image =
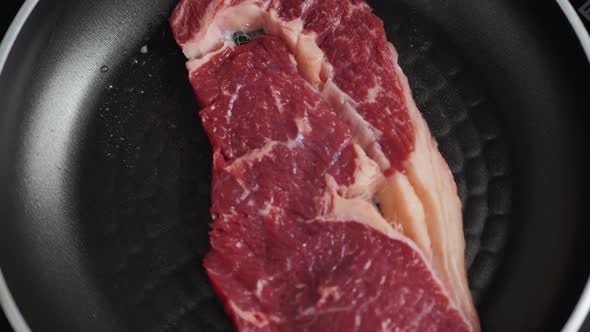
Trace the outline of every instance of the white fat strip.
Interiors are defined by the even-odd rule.
[[[293,65],[297,66],[297,62],[294,55],[291,53],[288,54],[289,58],[289,59]]]
[[[264,27],[264,21],[263,17],[270,3],[269,1],[262,2],[254,0],[248,0],[234,6],[230,6],[230,2],[218,0],[210,3],[205,14],[201,19],[201,27],[208,27],[205,29],[201,29],[196,32],[191,40],[183,45],[183,52],[188,59],[199,58],[217,49],[222,45],[227,44],[233,46],[232,34],[237,31],[248,32],[259,30]]]
[[[308,135],[312,130],[311,126],[310,126],[307,112],[305,112],[303,117],[299,117],[294,120],[295,124],[297,128],[297,136],[293,139],[288,140],[285,145],[290,148],[299,147],[303,147],[303,142],[305,135]]]
[[[260,13],[263,24],[264,31],[269,35],[275,36],[281,39],[289,49],[292,56],[291,61],[296,65],[300,73],[315,90],[321,83],[320,75],[324,61],[324,54],[316,43],[317,35],[313,32],[308,32],[304,33],[304,25],[302,20],[298,18],[290,21],[283,21],[275,9],[266,10]]]
[[[424,207],[409,181],[406,173],[397,172],[385,180],[384,184],[376,194],[376,198],[380,204],[381,211],[385,219],[394,225],[401,232],[405,230],[407,235],[413,239],[429,260],[432,258],[432,250],[425,217]]]
[[[341,154],[344,149],[350,142],[347,140],[343,140],[336,150],[336,153],[334,153],[333,157],[329,164],[327,168],[330,168],[336,164],[340,159]]]
[[[298,129],[297,135],[294,139],[290,139],[286,141],[269,141],[263,146],[259,148],[253,149],[233,161],[227,166],[224,168],[232,174],[236,167],[241,167],[243,164],[261,160],[267,156],[271,156],[272,152],[277,145],[283,145],[289,148],[302,147],[305,133],[310,133],[311,129],[306,115],[302,118],[296,118],[295,123]]]
[[[386,332],[390,331],[390,326],[392,323],[391,319],[387,319],[381,322],[381,332]]]
[[[332,107],[336,109],[340,117],[345,120],[347,124],[351,127],[355,141],[358,142],[371,158],[377,162],[382,169],[387,169],[391,166],[389,161],[382,151],[378,141],[382,137],[383,133],[369,123],[358,113],[357,109],[358,103],[345,93],[330,79],[325,84],[321,93],[323,99],[327,101]]]
[[[304,310],[297,315],[296,319],[298,319],[309,316],[312,316],[316,314],[316,308],[312,306],[310,307],[309,307]]]
[[[237,99],[239,95],[239,93],[243,85],[237,84],[234,92],[231,96],[229,102],[226,113],[226,121],[228,124],[230,123],[234,107],[235,102]]]
[[[414,316],[411,318],[413,318],[411,324],[408,326],[418,329],[420,326],[421,321],[426,317],[429,317],[431,314],[433,306],[434,308],[434,303],[428,303],[423,309]]]
[[[243,181],[240,177],[236,177],[236,180],[242,189],[243,191],[241,196],[240,197],[240,201],[242,201],[246,199],[249,196],[250,192],[250,191]]]
[[[355,4],[351,3],[349,5],[351,9],[351,11],[364,10],[372,11],[371,7],[365,2],[363,1],[364,2],[359,2]]]
[[[327,287],[319,287],[318,290],[320,297],[318,304],[322,304],[326,302],[330,297],[335,301],[339,300],[341,296],[340,292],[339,287],[335,286],[331,286]]]
[[[240,167],[244,164],[250,163],[254,161],[259,161],[266,156],[270,155],[276,145],[285,144],[284,142],[274,141],[270,141],[260,148],[250,150],[249,152],[241,156],[233,161],[224,169],[231,173],[239,167]]]
[[[203,39],[203,29],[199,29],[193,33],[193,37],[182,45],[182,49],[185,56],[190,60],[199,57],[203,55],[201,51],[201,42]],[[201,27],[208,25],[208,22],[211,22],[216,13],[216,9],[224,0],[212,0],[208,6],[204,15],[200,19],[199,23]],[[191,0],[185,0],[182,5],[182,11],[178,17],[182,17],[189,16],[185,11],[186,7],[189,7],[188,2]]]
[[[275,214],[279,214],[282,210],[282,209],[274,205],[274,199],[271,195],[270,200],[271,201],[265,201],[264,203],[264,207],[258,210],[259,215],[263,217],[268,217],[273,211]],[[274,222],[281,223],[281,220],[274,220]]]
[[[232,219],[232,218],[229,217],[236,217],[237,215],[237,214],[234,208],[230,208],[230,209],[229,213],[225,213],[217,214],[217,215],[215,219],[220,221],[221,222],[225,223]]]
[[[232,301],[228,301],[229,306],[235,315],[246,322],[250,323],[258,328],[262,328],[268,325],[272,322],[280,322],[281,320],[277,317],[260,312],[243,310],[239,307]]]
[[[301,13],[302,11],[302,17],[304,13],[305,14],[311,5],[312,3],[317,2],[314,0],[304,0],[302,4],[302,8]]]
[[[355,316],[355,330],[359,330],[357,329],[359,328],[362,321],[362,317],[357,313]]]
[[[355,307],[355,303],[348,306],[336,307],[330,307],[323,309],[318,309],[314,306],[309,307],[299,313],[295,319],[299,319],[311,316],[337,313],[346,312],[350,312],[354,311]],[[319,301],[318,304],[322,304]]]
[[[204,56],[200,58],[191,59],[186,63],[186,67],[189,73],[191,73],[195,71],[202,66],[206,64],[215,56],[225,51],[230,45],[225,44],[220,47],[220,48],[213,52],[208,53]]]
[[[356,198],[369,201],[385,179],[376,162],[369,158],[364,151],[358,144],[354,144],[353,148],[356,154],[355,162],[354,183],[348,186],[341,186],[337,185],[334,179],[330,177],[326,180],[332,188],[333,191],[345,198]],[[324,211],[327,211],[332,201],[332,196],[330,192],[324,199]]]
[[[306,135],[310,133],[311,133],[312,129],[310,125],[307,111],[305,111],[303,117],[299,117],[295,119],[295,123],[299,133]]]
[[[258,299],[262,299],[262,292],[268,281],[264,279],[261,279],[257,281],[256,288],[255,292]]]
[[[411,297],[412,295],[408,288],[401,286],[398,290],[400,300],[400,304],[401,306],[405,305],[406,301],[406,299],[409,295]]]
[[[291,271],[292,269],[292,262],[291,258],[287,258],[286,261],[286,263],[287,271]]]
[[[332,176],[326,175],[326,192],[323,199],[331,202],[331,210],[319,219],[324,222],[352,220],[370,227],[386,235],[391,236],[395,231],[390,224],[385,221],[379,211],[369,202],[361,198],[356,197],[347,199],[340,196],[337,191],[339,187]]]
[[[354,176],[355,182],[347,187],[340,187],[339,190],[344,197],[359,197],[367,200],[371,199],[377,190],[377,189],[384,180],[384,177],[377,164],[377,163],[368,157],[365,152],[357,143],[353,147],[356,154]]]
[[[174,19],[171,23],[172,26],[182,26],[183,30],[187,27],[184,25],[180,24],[182,19],[185,18],[185,13],[186,9],[188,6],[188,0],[184,0],[179,3],[175,9],[175,14]]]
[[[273,206],[270,202],[265,202],[265,204],[263,208],[259,210],[259,214],[262,216],[267,216],[269,215],[271,210],[272,210]]]
[[[296,57],[298,64],[298,69],[300,73],[314,88],[318,87],[322,84],[321,74],[325,58],[324,53],[319,47],[316,42],[318,36],[314,33],[305,33],[301,32],[298,37],[297,43],[294,49],[298,53]]]
[[[383,91],[381,84],[377,83],[372,88],[368,89],[368,91],[367,100],[363,102],[374,103],[375,103],[377,99],[377,98]]]
[[[299,130],[295,139],[291,139],[286,142],[285,145],[290,148],[298,147],[302,147],[303,145],[304,134],[300,131]]]
[[[448,165],[440,153],[425,121],[412,98],[411,91],[407,77],[397,63],[398,55],[393,45],[389,43],[393,63],[404,92],[410,119],[416,133],[415,149],[406,162],[408,179],[425,206],[426,218],[433,221],[427,227],[435,251],[443,254],[433,258],[432,264],[437,272],[432,275],[438,280],[443,280],[443,291],[451,300],[451,307],[457,310],[469,325],[472,331],[479,331],[479,321],[468,286],[464,257],[464,242],[461,203],[457,194],[457,188]]]
[[[284,113],[284,110],[281,98],[281,94],[280,91],[273,89],[271,93],[272,96],[274,101],[275,106],[280,114]]]

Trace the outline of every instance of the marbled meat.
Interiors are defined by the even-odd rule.
[[[239,331],[479,331],[479,323],[466,280],[461,208],[453,178],[413,100],[407,79],[397,64],[397,52],[387,40],[382,23],[363,0],[181,0],[170,20],[175,37],[188,59],[189,78],[202,109],[199,114],[213,147],[212,215],[211,250],[204,263],[212,283]],[[245,45],[237,45],[231,37],[237,32],[265,31]]]

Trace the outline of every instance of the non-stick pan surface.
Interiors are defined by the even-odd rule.
[[[30,329],[53,331],[175,330],[198,331],[232,331],[232,326],[213,293],[200,262],[208,250],[210,148],[199,121],[182,54],[173,41],[166,20],[176,1],[120,1],[43,1],[36,6],[17,38],[0,79],[0,267],[13,298]],[[464,208],[470,286],[486,331],[516,331],[557,330],[564,326],[580,296],[590,269],[587,241],[590,237],[581,195],[586,181],[581,117],[588,107],[584,89],[590,86],[588,65],[578,41],[555,3],[536,3],[534,10],[514,1],[477,1],[386,0],[371,2],[400,54],[400,64],[409,77],[415,97],[455,176]]]

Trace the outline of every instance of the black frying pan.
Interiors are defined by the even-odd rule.
[[[200,263],[208,248],[210,149],[197,116],[198,109],[188,82],[182,54],[173,41],[166,21],[175,0],[52,1],[44,0],[33,9],[11,48],[0,77],[0,265],[7,287],[0,281],[0,295],[12,321],[19,330],[25,322],[33,331],[168,331],[232,331],[231,324],[211,289]],[[557,4],[550,1],[536,2],[532,8],[519,1],[385,0],[371,2],[400,53],[400,64],[409,77],[416,99],[454,173],[464,207],[470,284],[485,331],[550,331],[576,328],[586,308],[581,303],[573,313],[588,278],[590,263],[587,257],[590,234],[582,196],[588,167],[583,162],[582,116],[588,109],[589,66],[579,42]]]

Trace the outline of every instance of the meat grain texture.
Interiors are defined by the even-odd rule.
[[[213,162],[211,251],[203,262],[216,291],[239,331],[479,331],[479,322],[467,284],[461,209],[454,179],[413,100],[407,79],[397,64],[397,52],[387,40],[381,21],[363,0],[181,0],[170,20],[174,35],[188,60],[189,78],[202,109],[199,114],[214,150]],[[235,32],[265,31],[245,45],[235,45],[232,36]]]

